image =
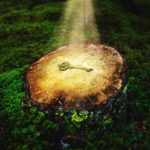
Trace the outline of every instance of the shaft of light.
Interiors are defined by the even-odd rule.
[[[99,42],[100,36],[99,38],[99,34],[95,20],[93,5],[92,0],[69,0],[66,5],[65,12],[64,10],[64,15],[62,16],[61,23],[62,27],[58,38],[62,40],[62,41],[66,41],[66,40],[71,43],[75,43],[94,42]]]

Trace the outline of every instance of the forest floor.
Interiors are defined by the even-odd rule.
[[[31,105],[25,107],[23,103],[28,103],[28,98],[26,97],[24,73],[30,65],[41,57],[66,43],[64,43],[55,37],[58,31],[56,29],[61,25],[59,21],[64,9],[66,1],[64,0],[24,0],[20,1],[16,0],[1,0],[0,3],[0,150],[27,150],[31,149],[36,150],[59,149],[60,145],[59,145],[62,130],[59,123],[48,118],[46,112],[38,110],[37,108]],[[126,124],[119,123],[114,126],[112,131],[108,130],[100,139],[95,130],[91,128],[87,128],[82,138],[84,139],[86,145],[82,146],[80,144],[73,148],[68,148],[70,149],[117,150],[148,150],[150,146],[150,79],[150,41],[149,43],[150,35],[148,31],[150,25],[149,14],[150,3],[145,0],[136,0],[123,2],[123,0],[102,0],[104,1],[94,0],[95,12],[96,20],[101,38],[101,43],[111,46],[117,49],[125,58],[128,66],[127,71],[128,85],[127,89],[128,95],[127,102],[126,115],[127,119]],[[67,134],[75,135],[75,131],[71,125],[68,125]]]

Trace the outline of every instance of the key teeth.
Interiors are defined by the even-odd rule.
[[[90,69],[86,69],[87,73],[88,72],[94,71],[93,70],[91,67]]]

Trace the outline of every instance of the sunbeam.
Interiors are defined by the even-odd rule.
[[[67,40],[68,41],[71,43],[75,43],[94,42],[100,42],[100,38],[96,23],[95,24],[95,19],[93,5],[92,0],[69,0],[66,5],[66,8],[63,15],[61,20],[61,24],[63,24],[63,29],[62,27],[60,33],[57,37],[63,41]]]

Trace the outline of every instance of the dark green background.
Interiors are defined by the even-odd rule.
[[[63,42],[55,38],[58,31],[54,30],[61,27],[59,20],[63,12],[66,0],[1,0],[0,3],[0,150],[43,150],[58,149],[59,147],[60,137],[63,135],[61,125],[56,121],[48,118],[46,112],[38,111],[34,106],[22,107],[22,102],[27,102],[27,100],[24,86],[25,82],[24,75],[28,66],[49,52],[64,44]],[[78,146],[70,149],[115,150],[148,150],[150,147],[150,95],[150,45],[149,41],[150,37],[150,32],[148,32],[150,25],[149,16],[150,18],[150,3],[146,0],[93,0],[97,25],[101,36],[101,43],[112,46],[120,51],[126,59],[128,67],[127,72],[128,79],[127,86],[128,84],[127,114],[126,112],[127,120],[126,124],[117,123],[112,130],[108,130],[103,136],[96,134],[96,129],[85,127],[85,131],[82,137],[85,141],[84,148],[79,145]],[[76,131],[69,121],[67,127],[63,130],[68,134],[75,135]]]

